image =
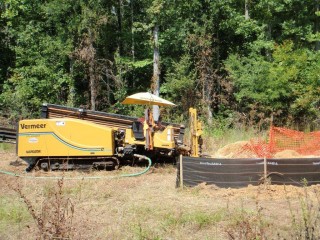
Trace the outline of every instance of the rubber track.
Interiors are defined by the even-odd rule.
[[[22,178],[29,179],[57,179],[74,180],[93,179],[115,179],[125,177],[134,177],[142,175],[148,172],[152,164],[152,163],[151,159],[145,156],[135,154],[135,157],[137,157],[145,159],[148,161],[148,165],[143,171],[136,173],[128,174],[124,174],[116,176],[89,176],[75,177],[55,176],[30,176],[29,174],[25,175],[18,174],[13,172],[2,170],[0,168],[0,174],[4,174],[9,176]]]

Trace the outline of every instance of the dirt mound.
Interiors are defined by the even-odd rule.
[[[213,155],[210,157],[217,158],[231,158],[235,159],[240,158],[260,158],[256,152],[255,153],[253,149],[255,149],[251,141],[237,141],[239,142],[232,143],[225,146],[217,150],[217,152]],[[287,149],[274,154],[273,158],[278,158],[282,159],[289,158],[315,158],[319,156],[320,152],[315,153],[317,154],[311,155],[303,155],[294,150]]]
[[[256,154],[254,152],[250,151],[248,147],[250,144],[250,142],[248,141],[237,141],[239,142],[232,143],[225,146],[219,149],[214,156],[214,157],[219,158],[251,158],[256,157]]]
[[[274,158],[299,158],[304,157],[297,152],[293,150],[284,150],[280,152],[279,152],[274,155]]]

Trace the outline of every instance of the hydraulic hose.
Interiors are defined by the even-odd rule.
[[[151,168],[152,163],[151,159],[143,155],[135,154],[134,155],[134,156],[140,158],[138,159],[143,159],[148,160],[149,163],[145,170],[142,171],[137,173],[127,174],[123,174],[119,176],[121,177],[132,177],[139,176],[145,174],[148,170],[149,172],[150,166]]]
[[[8,171],[2,170],[0,168],[0,174],[2,174],[9,175],[9,176],[22,178],[29,179],[58,179],[73,180],[92,179],[109,179],[125,177],[134,177],[142,175],[148,172],[152,164],[152,163],[151,159],[143,155],[134,154],[134,156],[139,158],[140,159],[144,159],[148,161],[148,165],[143,171],[136,173],[126,174],[122,174],[118,176],[89,176],[75,177],[55,176],[33,176],[23,175]]]

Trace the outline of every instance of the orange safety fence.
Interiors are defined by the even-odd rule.
[[[292,150],[304,156],[313,155],[320,155],[320,131],[317,131],[306,133],[289,129],[276,127],[271,127],[270,132],[270,140],[269,144],[271,153],[275,154],[276,153],[287,150]]]
[[[276,127],[270,127],[269,138],[270,139],[266,140],[259,138],[251,139],[247,144],[243,145],[235,155],[238,155],[239,157],[244,156],[255,158],[282,158],[315,157],[320,156],[320,131],[306,133],[294,130],[284,128]]]

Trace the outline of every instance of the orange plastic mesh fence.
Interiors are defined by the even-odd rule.
[[[254,155],[257,156],[258,158],[262,158],[264,157],[268,158],[272,158],[272,156],[270,152],[270,147],[268,143],[264,140],[263,139],[255,138],[256,139],[251,139],[248,144],[247,144],[243,147],[247,150],[245,151],[249,151],[253,153],[253,157]]]
[[[260,138],[255,139],[251,139],[247,144],[243,145],[235,155],[242,156],[249,156],[253,158],[285,158],[310,157],[315,157],[320,156],[320,131],[318,131],[307,133],[302,132],[278,127],[271,127],[269,134],[269,140],[265,140]]]
[[[270,132],[270,138],[269,143],[271,154],[275,154],[282,151],[289,150],[295,151],[301,155],[319,155],[320,151],[320,131],[318,131],[307,133],[302,132],[288,129],[284,128],[275,127],[271,127]]]

